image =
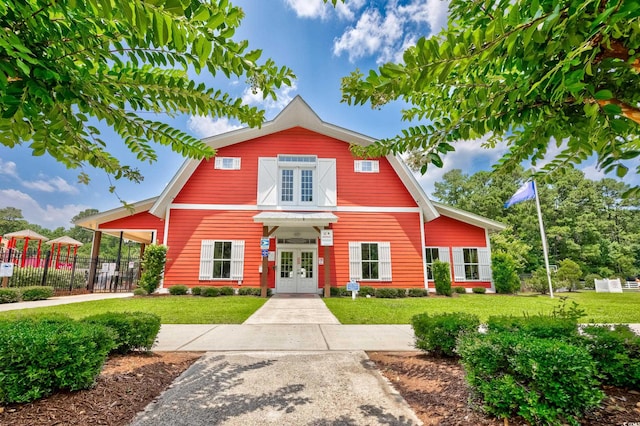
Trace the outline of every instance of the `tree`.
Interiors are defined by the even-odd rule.
[[[0,236],[8,233],[17,231],[28,227],[28,222],[23,219],[22,211],[20,209],[13,207],[8,207],[0,209]]]
[[[265,112],[242,104],[241,99],[194,81],[187,73],[207,71],[214,76],[222,74],[228,78],[245,78],[255,91],[261,91],[264,97],[275,97],[275,88],[291,84],[292,72],[286,67],[278,68],[270,58],[259,65],[260,50],[249,51],[247,41],[236,42],[232,38],[243,17],[243,11],[224,0],[53,0],[6,0],[0,3],[0,90],[0,143],[10,148],[26,142],[36,156],[47,154],[73,169],[87,164],[104,170],[115,177],[139,181],[142,177],[137,169],[123,164],[111,154],[113,147],[102,139],[96,125],[100,122],[111,127],[123,140],[125,145],[141,161],[154,162],[156,154],[151,142],[169,145],[175,151],[189,157],[204,158],[214,154],[213,150],[199,140],[158,120],[143,118],[140,111],[173,116],[184,113],[232,117],[251,126],[261,125]],[[88,181],[87,173],[80,173],[81,180]]]
[[[581,289],[581,285],[580,280],[583,276],[583,272],[578,264],[570,259],[565,259],[559,262],[559,267],[556,274],[557,279],[561,286],[565,287],[571,291]]]
[[[353,149],[361,156],[380,156],[388,153],[411,152],[424,173],[429,165],[442,166],[442,156],[453,150],[455,141],[481,139],[484,147],[493,147],[500,141],[506,141],[509,150],[495,166],[501,170],[512,170],[527,159],[534,164],[548,154],[550,145],[559,145],[563,150],[539,171],[547,177],[555,171],[563,172],[567,164],[579,164],[592,155],[597,156],[597,166],[622,178],[628,172],[624,161],[640,157],[640,58],[640,2],[636,0],[491,0],[483,1],[451,0],[448,26],[435,36],[421,39],[404,53],[403,64],[388,63],[365,75],[356,70],[342,81],[343,101],[352,104],[370,103],[374,109],[399,98],[410,105],[403,113],[403,120],[420,121],[394,138],[380,141],[368,147]],[[640,187],[629,188],[626,195],[640,192]]]
[[[521,286],[520,279],[518,275],[518,269],[515,261],[512,256],[507,253],[496,252],[492,254],[492,271],[496,292],[506,294],[513,294],[520,290]]]
[[[442,262],[438,260],[434,261],[432,266],[434,281],[436,292],[439,295],[451,296],[452,294],[451,280],[450,269],[450,264],[447,262]]]
[[[142,263],[142,273],[140,278],[139,285],[150,294],[154,292],[157,289],[162,278],[166,261],[167,246],[152,244],[147,247],[145,251]]]

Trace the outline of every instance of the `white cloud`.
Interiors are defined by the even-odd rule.
[[[229,119],[225,117],[215,119],[208,116],[191,116],[187,122],[187,128],[201,138],[209,137],[224,133],[241,128],[243,126],[230,123]]]
[[[461,169],[465,174],[472,175],[481,170],[488,170],[490,165],[493,165],[507,150],[506,142],[499,143],[495,148],[489,149],[482,147],[484,139],[477,139],[479,140],[455,142],[454,146],[457,150],[447,153],[443,158],[443,167],[439,168],[432,165],[429,167],[425,175],[415,174],[418,181],[430,198],[435,189],[435,183],[442,181],[443,175],[449,171],[456,169]]]
[[[17,171],[16,163],[11,161],[3,161],[0,157],[0,175],[3,175],[2,174],[18,178]]]
[[[338,1],[335,6],[335,8],[328,2],[326,3],[321,0],[285,0],[285,2],[296,14],[299,18],[320,19],[324,19],[328,18],[331,10],[334,10],[341,19],[353,20],[355,16],[355,12],[364,6],[365,0],[354,0]]]
[[[317,18],[324,19],[328,14],[328,8],[333,6],[326,4],[321,0],[285,0],[286,4],[293,9],[298,17],[307,18]]]
[[[587,166],[583,168],[582,167],[583,174],[584,173],[586,178],[594,181],[598,181],[606,177],[606,174],[593,163],[593,164]]]
[[[334,40],[333,54],[338,55],[346,52],[351,62],[366,56],[376,56],[376,62],[380,64],[390,61],[401,61],[404,50],[408,47],[414,45],[418,37],[427,36],[438,32],[447,25],[449,0],[414,0],[405,5],[398,5],[398,0],[389,2],[384,10],[371,7],[363,11],[355,25],[347,28],[342,35]],[[346,18],[353,19],[357,11],[361,8],[363,4],[359,4],[340,15]]]
[[[45,177],[35,181],[22,181],[22,185],[27,188],[51,193],[52,192],[60,192],[72,194],[75,194],[79,192],[78,189],[70,184],[64,179],[58,176],[52,179],[48,179]]]
[[[242,96],[243,103],[249,105],[255,105],[266,110],[267,114],[274,113],[278,113],[291,102],[297,89],[297,85],[294,81],[291,86],[284,86],[276,92],[277,98],[275,102],[270,96],[263,100],[263,94],[259,90],[254,93],[251,88],[246,88]],[[269,120],[271,117],[267,117]]]
[[[71,224],[69,220],[82,211],[86,210],[89,206],[74,204],[69,204],[58,208],[50,205],[43,207],[34,199],[24,192],[12,189],[0,190],[0,208],[10,207],[14,207],[21,210],[25,219],[31,223],[37,224],[50,229],[60,227],[70,228]]]
[[[365,11],[358,21],[355,27],[350,27],[338,38],[334,42],[333,53],[338,56],[344,52],[348,54],[350,62],[354,62],[356,59],[379,52],[385,57],[388,56],[389,52],[396,43],[402,38],[403,34],[402,21],[393,11],[389,11],[384,18],[377,9],[370,9]]]

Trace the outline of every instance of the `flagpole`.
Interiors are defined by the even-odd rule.
[[[543,221],[542,217],[540,204],[537,187],[535,180],[532,181],[534,187],[535,197],[540,229],[544,258],[547,277],[550,295],[550,298],[554,298],[551,276],[550,268],[549,263],[547,243],[546,236],[544,229]]]

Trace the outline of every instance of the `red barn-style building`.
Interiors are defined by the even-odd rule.
[[[372,287],[433,288],[430,264],[437,259],[451,263],[452,285],[492,289],[489,232],[504,229],[501,223],[430,201],[402,160],[392,155],[375,159],[353,158],[348,144],[368,145],[376,140],[352,131],[323,122],[300,97],[296,97],[275,119],[258,128],[247,128],[204,139],[218,153],[211,160],[187,160],[159,197],[133,204],[134,210],[120,208],[83,219],[77,224],[97,231],[97,241],[103,232],[145,243],[165,244],[168,250],[163,287],[181,284],[189,286],[267,286],[277,293],[321,293],[327,286],[344,286],[350,279]]]

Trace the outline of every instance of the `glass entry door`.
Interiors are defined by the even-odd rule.
[[[317,249],[303,248],[278,248],[277,265],[277,274],[276,291],[279,293],[317,293]]]

